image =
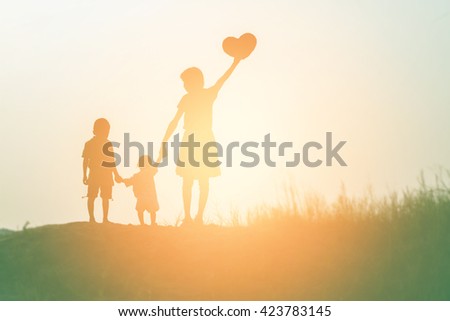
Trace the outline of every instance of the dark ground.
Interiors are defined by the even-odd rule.
[[[272,220],[249,227],[223,227],[211,226],[184,228],[166,227],[152,228],[111,224],[107,225],[83,223],[47,226],[22,231],[0,237],[0,299],[5,300],[450,300],[450,213],[447,208],[425,219],[419,215],[387,221],[382,219],[350,220],[343,218],[313,222],[294,218]]]

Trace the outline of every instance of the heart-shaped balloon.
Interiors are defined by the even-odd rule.
[[[238,38],[233,37],[229,37],[224,40],[222,44],[223,49],[226,53],[232,57],[240,59],[244,59],[248,57],[252,53],[256,46],[257,41],[255,36],[250,33],[246,33]]]

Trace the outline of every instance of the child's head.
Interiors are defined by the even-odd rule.
[[[140,167],[142,169],[151,167],[153,162],[152,161],[151,157],[147,155],[141,155],[138,162],[138,167]]]
[[[110,129],[110,125],[108,121],[104,118],[99,118],[94,122],[93,133],[96,136],[102,138],[107,138],[109,134]]]
[[[189,92],[190,92],[198,90],[203,88],[204,86],[204,79],[203,74],[200,69],[199,69],[195,67],[193,67],[186,69],[180,76],[184,83],[184,87],[188,93]]]

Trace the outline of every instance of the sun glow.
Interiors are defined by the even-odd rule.
[[[94,120],[103,116],[111,123],[110,140],[121,142],[124,133],[130,133],[131,139],[141,142],[160,142],[185,92],[180,76],[185,69],[195,66],[203,71],[206,87],[212,86],[234,60],[223,51],[222,43],[225,38],[251,32],[259,39],[254,52],[240,63],[220,92],[214,105],[213,123],[216,140],[224,144],[234,141],[260,141],[268,133],[277,142],[290,141],[300,148],[307,141],[323,141],[326,132],[333,132],[337,140],[348,141],[341,152],[349,167],[338,166],[314,168],[302,166],[293,168],[260,166],[249,168],[222,166],[222,176],[211,180],[210,195],[205,215],[208,220],[214,221],[219,213],[229,219],[230,208],[245,213],[247,208],[277,203],[286,184],[294,184],[301,195],[314,191],[330,199],[338,193],[343,181],[349,194],[361,193],[369,183],[377,190],[395,189],[414,184],[418,172],[432,164],[450,164],[450,153],[442,148],[448,135],[448,90],[443,84],[448,83],[448,22],[441,21],[431,24],[428,18],[439,13],[425,4],[401,16],[388,14],[383,5],[375,8],[368,4],[343,9],[332,2],[325,7],[320,3],[286,2],[264,3],[265,11],[255,11],[251,2],[233,1],[221,4],[201,1],[202,11],[180,1],[169,1],[156,5],[148,1],[133,5],[99,1],[81,3],[69,8],[61,3],[48,12],[33,3],[25,10],[12,3],[7,4],[18,14],[0,19],[2,26],[2,55],[7,63],[3,80],[1,133],[6,139],[2,148],[15,157],[2,158],[4,211],[11,214],[1,220],[4,226],[14,228],[29,220],[35,225],[87,219],[85,200],[86,188],[82,183],[81,158],[83,143],[90,139]],[[181,181],[175,174],[175,166],[170,166],[159,171],[155,178],[161,208],[160,223],[174,224],[182,214]],[[110,220],[122,223],[137,223],[132,192],[119,184],[114,186]],[[137,168],[118,166],[120,174],[128,178]],[[31,167],[27,165],[31,155],[39,155]],[[412,38],[409,30],[428,30],[418,33]],[[132,154],[131,163],[137,163],[137,152]],[[182,133],[181,123],[174,133]],[[27,194],[27,202],[19,201]]]

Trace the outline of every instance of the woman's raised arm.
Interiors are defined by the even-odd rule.
[[[214,86],[215,87],[217,91],[219,91],[225,82],[230,76],[233,72],[239,63],[241,59],[237,58],[235,58],[232,64],[229,68],[223,75],[223,76],[219,78],[219,79]]]

